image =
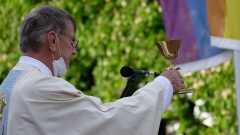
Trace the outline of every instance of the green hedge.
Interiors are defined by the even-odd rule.
[[[40,5],[49,4],[57,6],[66,10],[73,15],[77,22],[77,30],[76,35],[80,40],[79,46],[81,47],[78,53],[71,62],[69,71],[64,78],[74,84],[78,89],[83,91],[87,94],[99,97],[105,102],[111,102],[117,100],[125,87],[127,80],[121,76],[119,72],[122,66],[128,65],[135,69],[141,69],[162,72],[169,64],[160,54],[154,42],[166,39],[161,13],[161,9],[157,0],[134,0],[130,1],[122,0],[53,0],[47,0],[43,1],[39,0],[15,0],[7,1],[1,0],[0,9],[0,42],[1,46],[0,53],[0,82],[2,82],[11,68],[15,65],[21,55],[19,48],[19,30],[24,16],[35,8]],[[172,131],[170,127],[175,123],[179,123],[179,127],[173,132],[176,134],[198,134],[202,135],[209,134],[237,134],[236,96],[234,79],[233,62],[231,61],[216,67],[183,76],[188,87],[192,86],[197,90],[191,95],[174,95],[173,100],[167,111],[163,115],[163,122],[166,123],[168,133]],[[200,114],[197,115],[192,112],[198,109],[203,115],[205,111],[212,115],[213,126],[204,126],[205,118],[199,118]],[[131,92],[141,86],[152,80],[154,77],[138,77],[135,81],[135,85],[131,88]],[[195,105],[198,100],[203,100],[205,105]]]

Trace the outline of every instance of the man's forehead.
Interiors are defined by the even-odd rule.
[[[75,36],[74,33],[75,35],[74,27],[73,23],[70,21],[68,21],[67,28],[67,33],[71,36]]]

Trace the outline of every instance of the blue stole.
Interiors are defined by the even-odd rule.
[[[0,135],[7,135],[7,130],[8,114],[9,102],[10,100],[11,92],[16,81],[21,74],[23,72],[20,70],[11,70],[8,75],[3,82],[0,87],[0,94],[4,93],[6,96],[6,104],[4,108],[2,113],[2,117],[0,125]]]

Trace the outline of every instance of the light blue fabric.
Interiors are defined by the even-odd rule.
[[[224,51],[223,49],[216,48],[211,46],[210,43],[210,32],[208,24],[207,15],[207,7],[206,0],[192,1],[194,0],[187,0],[187,4],[192,22],[195,35],[197,39],[200,56],[201,59],[210,58],[208,57],[214,56]]]
[[[4,132],[4,135],[7,135],[7,128],[8,116],[8,112],[10,97],[13,87],[18,77],[21,75],[22,71],[20,70],[14,70],[10,71],[8,75],[3,82],[0,87],[0,93],[5,93],[6,95],[6,104],[3,110],[2,119],[1,123],[0,124],[0,134],[3,135],[2,133]]]

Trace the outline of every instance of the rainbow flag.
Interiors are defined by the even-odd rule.
[[[182,73],[192,72],[218,65],[224,62],[232,59],[233,55],[232,51],[226,50],[229,49],[240,50],[240,17],[238,14],[240,11],[240,0],[159,0],[162,9],[163,19],[165,27],[167,38],[166,40],[175,39],[182,39],[182,43],[179,52],[179,54],[174,63],[178,65],[182,68],[180,71]]]

